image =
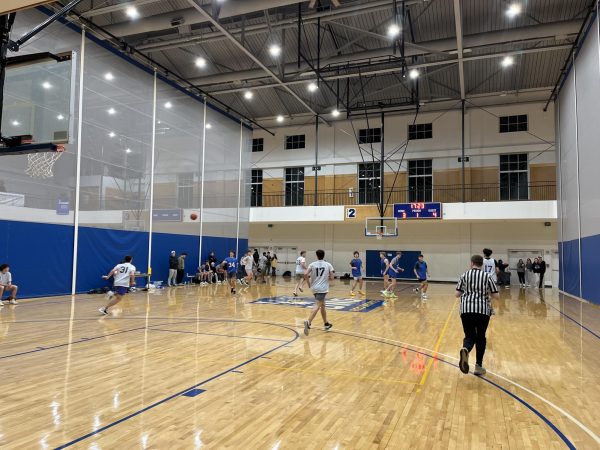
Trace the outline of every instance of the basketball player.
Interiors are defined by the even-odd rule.
[[[484,256],[483,267],[484,272],[489,274],[494,283],[497,283],[498,264],[491,256],[493,252],[490,248],[484,248],[483,251]]]
[[[9,293],[9,298],[8,296],[7,302],[12,305],[16,305],[17,303],[16,296],[18,288],[16,285],[12,284],[12,276],[9,270],[10,268],[8,264],[2,264],[0,267],[0,308],[3,306],[2,297],[5,291]]]
[[[381,274],[383,277],[384,282],[383,283],[384,288],[380,291],[383,296],[387,298],[388,294],[387,288],[389,281],[389,262],[386,256],[385,252],[380,252]]]
[[[246,272],[246,277],[242,280],[242,284],[247,285],[245,286],[250,286],[253,276],[253,267],[254,261],[251,250],[248,250],[243,258],[242,257],[241,263],[244,267]]]
[[[315,297],[315,304],[311,312],[308,320],[304,322],[304,334],[308,337],[312,322],[319,310],[323,319],[325,332],[332,328],[332,324],[327,321],[325,302],[325,298],[329,290],[329,281],[334,279],[334,269],[331,264],[323,260],[325,255],[324,250],[317,250],[316,253],[318,260],[310,264],[306,270],[304,277],[308,287],[311,288]]]
[[[235,252],[233,250],[229,252],[229,257],[223,262],[223,266],[227,266],[227,277],[231,290],[231,294],[236,294],[235,288],[236,282],[237,264],[237,260],[235,256]]]
[[[461,276],[456,288],[456,297],[460,299],[460,311],[464,334],[463,346],[459,353],[460,358],[459,367],[464,374],[469,373],[469,352],[476,346],[476,364],[473,374],[478,375],[483,375],[487,372],[483,365],[483,359],[486,347],[486,332],[492,312],[490,297],[497,300],[499,296],[498,289],[490,274],[482,271],[484,260],[479,254],[471,257],[471,268]]]
[[[300,256],[297,258],[296,263],[295,273],[296,277],[296,284],[293,293],[294,296],[298,296],[298,291],[303,292],[303,288],[306,277],[305,276],[307,268],[306,265],[306,251],[304,250],[300,252]]]
[[[421,291],[421,299],[427,299],[428,279],[429,275],[427,263],[424,260],[424,255],[420,254],[418,257],[418,260],[415,264],[414,269],[414,273],[417,279],[420,283],[419,287],[415,289],[415,293]]]
[[[402,252],[397,251],[395,256],[390,262],[390,267],[388,271],[390,279],[390,283],[387,288],[388,296],[394,298],[398,298],[394,291],[396,284],[401,272],[405,270],[399,267],[399,262],[402,256]]]
[[[104,307],[98,309],[104,315],[108,315],[108,309],[119,303],[128,292],[130,286],[135,286],[135,278],[136,268],[131,264],[133,257],[128,255],[124,259],[124,263],[118,264],[110,271],[108,275],[104,275],[102,278],[107,279],[114,276],[113,287],[113,294],[109,299],[109,303]]]
[[[360,290],[358,291],[361,296],[364,296],[365,294],[362,289],[363,288],[362,267],[362,261],[359,257],[359,252],[355,251],[353,254],[354,258],[350,262],[351,269],[354,282],[351,289],[350,295],[355,297],[355,289],[358,284]]]

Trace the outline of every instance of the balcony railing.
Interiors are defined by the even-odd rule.
[[[528,184],[527,189],[514,186],[506,187],[496,183],[475,184],[465,185],[463,190],[463,185],[438,185],[427,191],[414,192],[407,187],[384,190],[384,203],[428,202],[455,203],[465,202],[529,201],[550,200],[556,200],[556,182],[533,182]],[[316,192],[308,190],[313,186],[306,185],[303,195],[286,196],[286,192],[266,193],[252,196],[252,207],[312,206],[359,205],[377,204],[379,200],[379,195],[377,191],[364,192],[353,189],[322,191]]]

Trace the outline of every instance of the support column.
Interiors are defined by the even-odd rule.
[[[315,118],[315,155],[314,178],[314,206],[319,206],[318,197],[318,162],[319,140],[319,118],[318,114]]]
[[[151,150],[150,184],[149,226],[149,233],[147,274],[149,274],[148,280],[148,284],[150,283],[152,272],[152,248],[153,226],[153,212],[154,190],[155,160],[156,131],[157,115],[157,74],[155,69],[154,73],[153,84],[153,108],[152,117],[153,123],[152,127]]]
[[[462,202],[465,203],[466,201],[466,186],[465,163],[465,101],[464,98],[461,102],[461,124],[462,128],[461,135],[462,140],[461,145],[461,163],[462,185]]]
[[[205,168],[206,135],[207,113],[207,101],[205,96],[203,100],[204,105],[203,116],[202,144],[202,153],[201,174],[200,172],[201,180],[201,186],[200,209],[199,214],[200,218],[199,239],[199,245],[198,254],[200,265],[202,261],[202,249],[203,233],[204,211],[204,200]]]
[[[385,114],[382,110],[381,115],[381,138],[380,161],[380,198],[379,207],[380,217],[383,217],[385,214],[385,202],[384,198],[385,184],[385,151],[384,147],[385,143]]]

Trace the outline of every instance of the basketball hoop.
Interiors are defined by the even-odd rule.
[[[64,145],[58,145],[56,152],[43,152],[28,154],[28,165],[25,171],[26,174],[33,178],[40,178],[45,179],[53,177],[53,167],[57,160],[61,157],[65,150]]]
[[[377,240],[383,240],[383,233],[382,231],[378,231],[376,237]]]

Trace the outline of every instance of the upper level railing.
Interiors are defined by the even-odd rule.
[[[406,187],[384,190],[384,200],[385,204],[416,202],[436,202],[447,203],[474,202],[525,201],[556,200],[556,182],[532,182],[525,186],[502,186],[498,183],[471,184],[463,186],[459,185],[437,185],[428,190],[421,190],[417,192]],[[291,190],[272,193],[252,194],[252,207],[312,206],[353,205],[361,205],[378,204],[380,196],[378,189],[367,191],[358,191],[354,189],[335,190],[315,192],[311,190],[312,186],[306,184],[304,190]]]

